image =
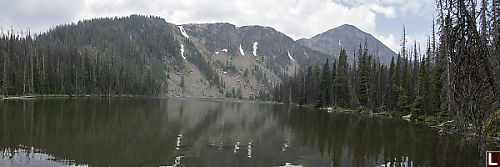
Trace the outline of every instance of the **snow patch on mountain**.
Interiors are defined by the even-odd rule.
[[[186,59],[186,56],[185,58],[184,53],[185,49],[184,51],[184,46],[185,45],[181,44],[181,50],[180,48],[181,55],[183,59]]]
[[[220,51],[225,52],[227,53],[229,51],[227,49],[223,49]]]
[[[182,26],[178,26],[178,27],[181,32],[181,33],[184,37],[189,39],[189,36],[188,35]]]
[[[290,60],[295,62],[294,58],[292,57],[289,51],[287,51],[288,55],[288,56]]]
[[[258,42],[259,41],[255,41],[253,44],[253,55],[256,56],[257,56]]]
[[[243,56],[245,56],[244,51],[242,48],[241,44],[240,43],[239,48],[240,54]]]

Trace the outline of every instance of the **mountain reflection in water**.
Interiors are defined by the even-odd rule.
[[[74,99],[52,99],[8,100],[0,101],[0,166],[166,166],[394,166],[471,166],[480,166],[479,153],[462,138],[455,136],[441,136],[427,127],[398,119],[383,118],[347,113],[329,113],[296,106],[255,102],[230,102],[189,99],[133,98],[76,98]]]

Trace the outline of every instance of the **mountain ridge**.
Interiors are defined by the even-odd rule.
[[[271,27],[256,25],[242,26],[238,27],[230,23],[209,23],[183,24],[179,25],[167,22],[163,18],[152,16],[131,15],[126,17],[99,18],[80,21],[76,23],[59,25],[33,38],[33,43],[26,43],[27,39],[19,38],[12,40],[5,36],[0,41],[1,48],[7,48],[6,44],[19,46],[9,59],[8,67],[16,67],[17,74],[9,74],[8,78],[19,78],[11,83],[36,82],[26,89],[22,86],[14,85],[7,94],[22,94],[27,90],[42,94],[127,94],[207,97],[224,97],[258,99],[269,99],[274,87],[282,83],[284,79],[295,74],[300,68],[323,64],[328,59],[336,59],[337,52],[329,54],[302,44],[283,33]],[[30,68],[34,69],[36,78],[29,80],[30,76],[17,76]],[[31,53],[30,57],[24,58],[16,54]],[[31,56],[35,61],[33,65],[21,63],[31,61]]]
[[[352,63],[354,59],[354,52],[359,49],[360,45],[363,45],[360,47],[365,47],[364,45],[365,40],[370,54],[374,55],[379,58],[381,64],[389,65],[392,58],[397,56],[397,54],[372,35],[366,32],[365,32],[353,25],[348,24],[344,24],[338,27],[333,28],[309,38],[302,38],[296,41],[304,46],[308,47],[314,50],[327,54],[332,54],[336,55],[340,52],[340,48],[344,48],[347,52],[348,60]]]

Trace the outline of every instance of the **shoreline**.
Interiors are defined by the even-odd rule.
[[[453,119],[449,120],[438,116],[428,116],[436,119],[428,120],[426,119],[422,120],[417,117],[411,115],[411,114],[406,115],[398,114],[394,114],[397,112],[389,111],[384,111],[377,113],[371,111],[365,110],[359,110],[342,108],[332,107],[326,107],[324,108],[319,108],[319,110],[330,112],[335,112],[355,114],[370,115],[394,119],[401,119],[410,122],[424,125],[437,132],[439,136],[448,135],[457,135],[463,137],[467,140],[471,140],[480,143],[482,143],[474,137],[478,135],[475,133],[465,133],[460,131],[459,127],[455,124],[457,120]],[[496,138],[492,138],[490,139],[486,139],[483,144],[492,146],[496,147],[500,147],[500,139]],[[295,104],[299,106],[304,106],[302,105]]]
[[[124,95],[102,95],[96,94],[80,95],[76,95],[58,94],[29,94],[25,95],[12,95],[4,96],[0,95],[0,100],[24,100],[31,99],[50,98],[72,98],[91,97],[126,97],[130,98],[135,97],[150,97],[148,96],[144,96]]]
[[[75,95],[57,94],[29,94],[27,95],[12,95],[4,96],[0,95],[0,100],[27,100],[31,99],[54,98],[80,98],[93,97],[97,97],[102,98],[100,97],[121,98],[163,98],[186,99],[191,99],[203,101],[224,102],[247,102],[256,103],[279,104],[286,104],[279,102],[264,100],[260,100],[240,99],[220,97],[203,97],[181,96],[159,96],[137,95],[118,95],[96,94]]]
[[[367,110],[354,109],[339,107],[326,107],[318,108],[313,105],[304,105],[293,103],[280,103],[283,104],[288,104],[303,107],[313,108],[321,111],[332,112],[346,113],[351,114],[370,115],[387,118],[394,119],[401,119],[406,121],[423,125],[428,127],[434,131],[440,136],[447,135],[456,135],[464,138],[469,141],[473,141],[484,144],[487,146],[492,147],[500,148],[500,138],[495,138],[495,137],[487,139],[483,142],[480,141],[476,138],[477,134],[475,133],[469,133],[461,132],[458,126],[455,119],[447,119],[441,115],[428,116],[425,118],[429,117],[433,119],[425,120],[427,119],[421,119],[422,117],[410,116],[399,113],[398,112],[390,111],[375,112]]]

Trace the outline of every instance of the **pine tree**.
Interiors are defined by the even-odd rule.
[[[361,46],[360,44],[360,50],[362,54],[360,56],[358,64],[359,64],[357,72],[358,72],[357,78],[357,82],[358,86],[360,107],[368,107],[368,100],[369,92],[368,94],[369,84],[369,77],[370,73],[369,69],[370,63],[369,58],[367,54],[367,50],[363,51],[362,52]]]
[[[323,105],[323,98],[322,96],[323,92],[320,88],[321,84],[322,86],[321,77],[321,71],[319,65],[316,65],[314,71],[314,76],[315,84],[313,86],[315,89],[315,93],[314,98],[316,102],[316,107],[322,107]]]
[[[320,87],[321,95],[322,103],[321,101],[321,106],[329,106],[330,104],[331,97],[330,96],[331,91],[330,93],[331,86],[330,81],[331,83],[330,74],[330,68],[329,61],[327,58],[326,62],[323,67],[322,72],[321,83]]]
[[[332,69],[330,78],[329,82],[330,92],[330,99],[331,97],[329,104],[334,105],[336,105],[337,94],[336,91],[335,83],[337,72],[337,63],[335,59],[332,64]]]
[[[346,51],[347,50],[341,49],[337,66],[337,74],[334,82],[335,82],[336,91],[335,91],[338,97],[336,100],[336,105],[347,107],[350,103],[350,96],[348,83],[349,77],[348,75],[349,67],[347,60],[347,56]]]
[[[394,90],[395,82],[394,84],[395,68],[394,57],[391,58],[390,68],[389,66],[388,80],[387,87],[385,88],[386,90],[387,99],[386,97],[387,104],[389,109],[394,110],[395,105],[394,100]]]
[[[315,93],[314,84],[315,81],[313,71],[311,66],[310,66],[308,67],[307,68],[307,72],[305,78],[305,92],[306,90],[305,96],[305,100],[304,98],[305,103],[310,104],[312,104],[315,99],[314,96]]]
[[[427,72],[427,59],[424,57],[421,63],[421,67],[419,73],[418,82],[417,80],[416,96],[414,102],[413,102],[411,110],[413,114],[424,115],[428,115],[429,113],[429,98],[430,100],[429,93],[429,76]]]
[[[394,72],[393,80],[392,95],[392,104],[394,105],[394,109],[396,110],[400,110],[400,107],[398,103],[401,89],[401,80],[400,82],[401,74],[401,57],[399,53],[398,55]]]

